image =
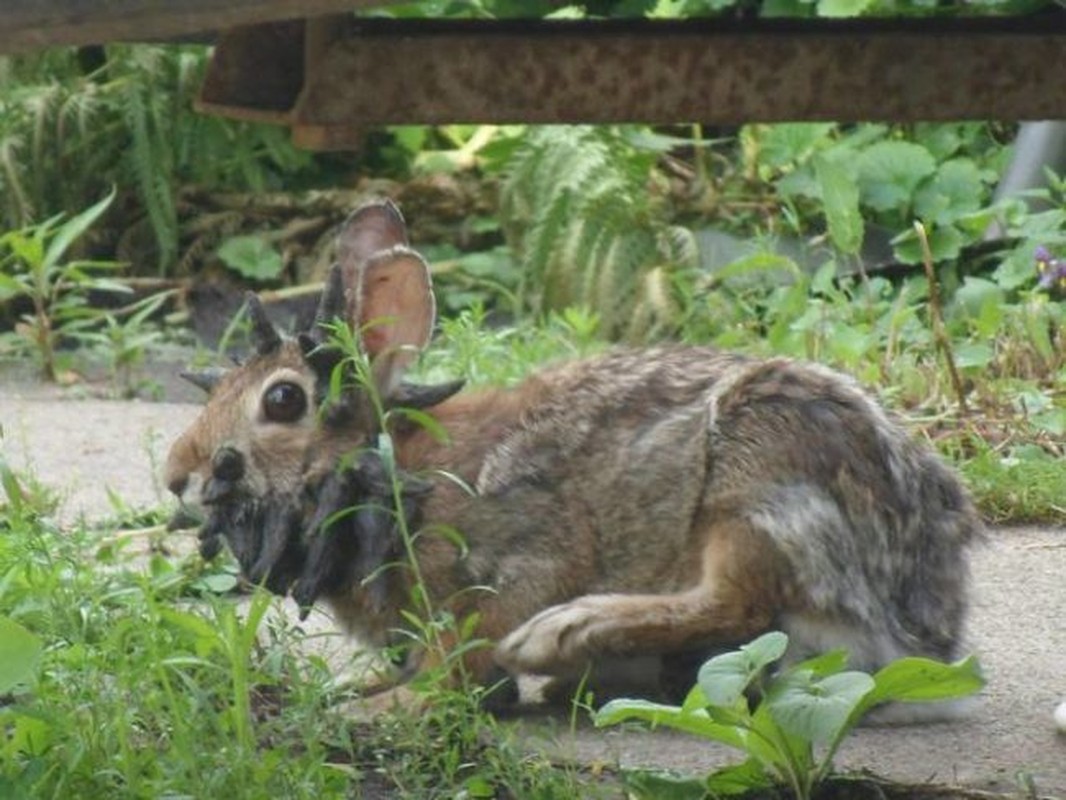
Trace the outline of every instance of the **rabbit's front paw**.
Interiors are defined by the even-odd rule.
[[[497,646],[495,655],[498,663],[513,674],[523,673],[554,675],[566,674],[581,668],[593,653],[601,631],[606,621],[604,614],[611,598],[589,596],[564,604],[551,607],[539,613],[504,638]]]

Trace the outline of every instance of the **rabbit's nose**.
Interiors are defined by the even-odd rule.
[[[238,482],[245,476],[245,460],[242,454],[234,448],[229,446],[222,446],[213,455],[211,463],[211,475],[202,486],[200,499],[203,504],[215,504],[232,493],[236,489]]]
[[[245,472],[245,464],[243,455],[233,447],[223,446],[216,451],[212,459],[211,466],[212,476],[216,479],[226,481],[236,481],[241,479]]]

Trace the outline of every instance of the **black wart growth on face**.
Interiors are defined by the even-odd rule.
[[[431,489],[430,484],[405,474],[396,475],[401,509],[397,513],[393,482],[379,452],[372,450],[365,452],[354,467],[334,472],[323,481],[317,492],[314,516],[309,526],[312,536],[307,544],[307,556],[303,572],[293,589],[294,598],[305,612],[321,594],[333,594],[357,586],[365,586],[372,610],[381,610],[385,606],[388,577],[384,568],[402,555],[402,520],[411,530],[418,525],[422,501]]]
[[[306,559],[306,548],[303,543],[303,503],[294,497],[269,494],[261,498],[246,496],[230,496],[210,506],[210,513],[199,534],[201,555],[206,559],[212,558],[220,551],[224,539],[239,564],[243,575],[251,582],[262,585],[273,593],[285,595],[303,570]]]
[[[283,596],[291,592],[305,616],[319,596],[335,594],[361,586],[366,588],[372,609],[383,609],[386,601],[388,581],[386,566],[402,555],[402,529],[396,507],[393,482],[379,452],[366,451],[355,466],[334,471],[300,497],[271,494],[258,498],[231,491],[210,506],[211,512],[200,533],[202,555],[208,559],[216,556],[224,541],[232,551],[247,579]],[[397,477],[403,522],[412,530],[419,523],[422,501],[432,488],[430,483],[401,473]]]

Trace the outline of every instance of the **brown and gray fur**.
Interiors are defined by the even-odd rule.
[[[497,644],[465,659],[474,677],[487,682],[495,670],[575,677],[590,663],[649,656],[664,660],[740,643],[774,627],[789,633],[793,657],[841,646],[850,649],[852,665],[871,669],[908,653],[949,660],[959,655],[969,579],[967,548],[981,536],[982,525],[960,481],[928,447],[914,440],[852,380],[825,367],[782,358],[756,359],[700,347],[624,349],[542,370],[512,389],[418,391],[400,381],[405,367],[429,338],[434,308],[425,263],[407,245],[402,219],[390,203],[376,203],[355,212],[341,236],[340,258],[322,314],[341,312],[355,329],[384,318],[361,338],[385,402],[419,405],[449,433],[445,443],[419,425],[399,424],[390,429],[398,469],[433,486],[413,493],[408,515],[429,533],[416,539],[420,569],[433,602],[480,616],[478,634]],[[323,483],[345,457],[371,444],[375,428],[365,395],[352,389],[336,409],[322,409],[321,335],[274,341],[259,308],[254,309],[268,347],[216,381],[203,414],[173,445],[166,467],[168,485],[185,500],[199,488],[215,500],[214,536],[248,504],[287,509],[288,526],[240,540],[246,571],[283,593],[308,580],[349,628],[379,645],[390,641],[410,600],[410,570],[396,568],[367,581],[366,571],[338,569],[328,582],[301,573],[319,530],[310,523]],[[280,381],[296,384],[310,399],[307,412],[283,424],[265,419],[263,396]],[[211,471],[221,447],[243,456],[243,471],[220,482]],[[343,558],[355,558],[363,540],[391,534],[372,523],[353,527]],[[442,524],[461,531],[469,551],[431,532]],[[434,476],[436,470],[451,472],[474,490]],[[320,546],[314,571],[325,568],[329,551]]]

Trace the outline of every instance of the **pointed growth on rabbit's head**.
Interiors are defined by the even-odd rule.
[[[435,310],[428,268],[422,257],[408,247],[400,211],[387,201],[362,206],[343,225],[338,244],[339,262],[331,269],[313,324],[293,337],[281,335],[258,298],[250,293],[245,304],[254,352],[246,362],[230,369],[188,373],[185,377],[210,393],[205,410],[172,446],[165,467],[165,484],[187,505],[202,506],[206,517],[201,533],[204,555],[216,553],[224,535],[248,577],[282,593],[301,577],[306,559],[306,527],[326,524],[320,493],[341,505],[333,511],[377,499],[391,509],[393,496],[383,488],[379,465],[357,455],[374,444],[379,425],[377,404],[433,405],[458,390],[460,383],[418,388],[401,382],[402,374],[430,339]],[[370,368],[362,383],[356,380],[352,360],[331,341],[330,330],[335,322],[354,330]],[[360,536],[389,535],[390,517],[355,514]],[[337,465],[348,462],[347,475],[337,477]],[[306,585],[303,594],[313,601],[316,591]],[[367,550],[383,550],[379,542]]]

